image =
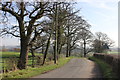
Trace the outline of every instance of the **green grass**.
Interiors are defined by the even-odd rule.
[[[3,57],[19,57],[20,53],[21,52],[0,52],[0,55]],[[38,53],[35,53],[35,55],[41,55],[43,54]],[[28,56],[32,56],[32,54],[30,53],[28,53]]]
[[[19,52],[2,52],[0,53],[2,57],[19,57]]]
[[[19,57],[20,53],[19,52],[0,52],[0,57],[2,57],[2,58],[0,58],[0,70],[2,70],[2,68],[1,67],[4,67],[4,70],[5,68],[9,67],[9,64],[6,63],[6,61],[10,61],[11,58],[19,59],[15,57]],[[29,60],[28,60],[28,65],[32,65],[32,58],[29,58]],[[35,55],[39,55],[39,56],[42,56],[43,54],[40,54],[40,53],[35,53]],[[32,54],[31,53],[28,53],[28,56],[32,56]],[[4,61],[5,63],[3,64],[3,63],[1,63],[2,62]],[[8,62],[8,63],[10,63]]]
[[[34,76],[39,75],[41,74],[49,71],[60,67],[67,63],[71,58],[72,58],[74,57],[71,57],[67,58],[61,58],[58,60],[58,64],[53,64],[53,63],[49,65],[40,66],[39,68],[32,68],[30,67],[26,69],[22,70],[17,70],[13,72],[5,73],[3,74],[3,78],[29,78]]]
[[[101,71],[103,75],[103,78],[107,78],[111,79],[112,78],[116,78],[115,74],[112,70],[111,66],[105,62],[101,60],[94,57],[89,57],[89,59],[95,61],[100,67]]]
[[[107,53],[112,54],[119,54],[120,52],[114,52],[112,51],[111,53],[111,51]]]

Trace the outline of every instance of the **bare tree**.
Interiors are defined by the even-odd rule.
[[[4,20],[9,18],[9,14],[10,15],[15,18],[18,23],[19,24],[14,26],[8,27],[4,27],[1,32],[2,35],[9,34],[13,35],[11,36],[19,37],[20,39],[20,47],[21,45],[20,58],[18,64],[18,68],[21,69],[25,69],[26,67],[28,56],[29,46],[32,42],[33,41],[36,39],[37,34],[41,34],[41,27],[38,28],[38,27],[41,23],[41,18],[48,13],[49,9],[47,8],[50,7],[50,3],[48,2],[31,2],[33,3],[27,2],[2,2],[0,3],[2,6],[1,5],[0,9],[3,13],[5,17]],[[35,32],[35,28],[40,29],[36,32],[37,33],[33,35],[33,32]]]
[[[81,29],[80,34],[79,32],[79,37],[80,41],[83,45],[84,55],[85,58],[86,56],[86,54],[90,51],[92,51],[88,48],[87,47],[87,46],[90,47],[90,43],[91,43],[93,39],[93,35],[89,29],[90,25],[85,21],[85,23],[83,25],[84,29]]]
[[[78,16],[74,14],[72,17],[70,17],[67,23],[68,23],[66,26],[65,34],[67,38],[66,42],[67,46],[66,53],[66,57],[70,56],[72,50],[76,48],[75,47],[77,43],[77,42],[79,39],[78,33],[79,34],[82,28],[83,29],[84,29],[83,24],[84,26],[84,21],[81,16]]]
[[[94,51],[100,53],[107,49],[108,49],[113,46],[114,42],[114,41],[110,39],[107,35],[107,34],[100,32],[96,32],[95,37],[95,41],[94,39],[93,45]]]
[[[55,3],[54,7],[53,5],[54,9],[53,8],[52,13],[53,14],[49,15],[49,17],[53,25],[53,27],[52,28],[54,33],[53,34],[54,39],[53,37],[54,41],[54,48],[53,46],[54,50],[54,63],[56,63],[56,59],[58,59],[58,57],[61,51],[62,46],[65,44],[62,40],[65,35],[64,34],[64,33],[66,22],[69,18],[67,17],[74,16],[72,15],[76,13],[79,11],[72,12],[73,9],[72,8],[71,3],[67,3],[62,2],[58,3]]]

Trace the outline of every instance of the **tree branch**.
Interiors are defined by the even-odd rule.
[[[15,12],[3,6],[2,7],[0,10],[7,12],[11,14],[17,18],[18,20],[19,16],[16,12]]]
[[[4,32],[4,36],[6,34],[10,34],[15,37],[21,37],[18,35],[16,35],[12,32],[10,32],[6,30],[5,30],[1,32]]]

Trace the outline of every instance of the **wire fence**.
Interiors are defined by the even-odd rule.
[[[3,57],[5,58],[1,58],[0,64],[1,68],[0,69],[0,73],[6,73],[12,71],[17,70],[17,66],[19,57]],[[43,59],[43,55],[39,55],[41,56],[34,56],[36,57],[29,56],[28,59],[27,63],[27,67],[38,67],[42,65]],[[46,59],[46,63],[47,63],[53,60],[53,56],[52,55],[48,55]]]

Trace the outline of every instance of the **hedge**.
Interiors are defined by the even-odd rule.
[[[120,72],[119,67],[120,69],[120,59],[119,55],[111,54],[99,53],[95,53],[93,56],[104,61],[109,64],[112,68],[113,72],[115,72],[118,77],[120,78],[119,74]]]

